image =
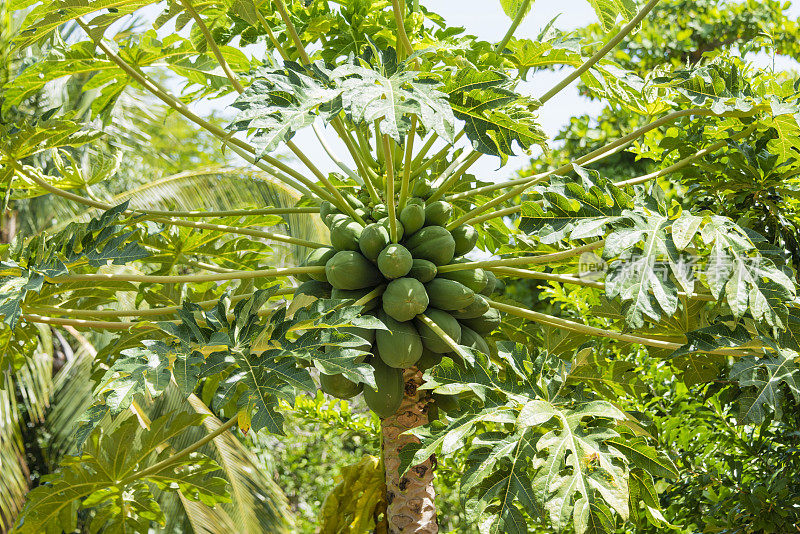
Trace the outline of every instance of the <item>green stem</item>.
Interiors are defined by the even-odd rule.
[[[413,47],[406,33],[404,25],[404,14],[398,0],[392,0],[393,11],[397,29],[398,53],[401,49],[401,44],[407,55],[413,54]],[[397,58],[402,60],[402,56]]]
[[[187,447],[163,460],[141,471],[132,474],[119,482],[117,485],[123,487],[132,482],[146,477],[161,471],[204,446],[233,427],[237,423],[238,419],[233,417],[218,428],[193,444]]]
[[[435,201],[442,197],[473,164],[483,155],[475,150],[470,153],[466,154],[452,165],[461,165],[454,173],[449,169],[444,172],[442,176],[446,177],[440,185],[436,186],[436,190],[426,202],[427,204]],[[453,173],[447,176],[449,172]]]
[[[411,170],[411,162],[412,158],[414,141],[416,136],[417,122],[417,115],[412,115],[410,130],[406,136],[405,156],[403,166],[403,173],[400,194],[398,206],[401,212],[405,206],[410,193],[411,184],[410,180]]]
[[[372,181],[367,165],[359,155],[359,151],[352,144],[349,133],[344,124],[340,121],[333,121],[332,126],[339,136],[344,142],[350,152],[353,159],[358,168],[365,186],[373,202],[376,204],[380,203],[380,197]]]
[[[604,46],[596,53],[578,68],[567,76],[538,99],[543,104],[553,97],[597,63],[601,59],[605,56],[615,47],[632,31],[636,28],[639,24],[655,6],[660,0],[650,0],[631,21],[627,24]]]
[[[120,281],[152,283],[186,283],[209,282],[292,276],[302,274],[322,274],[326,269],[321,266],[313,266],[309,267],[295,267],[245,271],[233,271],[229,273],[222,273],[187,275],[142,275],[122,273],[104,273],[74,274],[51,277],[46,279],[52,283],[60,283],[90,281]]]
[[[495,46],[494,51],[497,53],[501,53],[512,37],[518,27],[527,14],[528,8],[532,0],[523,0],[515,17],[511,25],[502,40]]]
[[[418,154],[413,159],[411,164],[412,170],[419,166],[422,161],[430,150],[435,142],[438,138],[438,135],[434,132],[430,132],[429,136]],[[414,174],[412,174],[413,179]]]
[[[190,0],[181,0],[182,4],[198,26],[206,41],[207,46],[211,49],[218,63],[229,80],[237,92],[241,94],[244,90],[236,75],[230,67],[222,54],[210,32],[197,11],[193,7]]]
[[[413,165],[414,169],[412,173],[412,179],[416,179],[418,177],[426,170],[439,160],[447,156],[453,146],[460,138],[464,133],[463,129],[454,139],[452,144],[448,144],[435,154],[428,159],[421,165]]]
[[[255,10],[257,17],[269,36],[268,37],[272,44],[274,48],[278,51],[281,58],[285,61],[289,60],[289,56],[288,54],[277,39],[271,29],[269,25],[261,13],[259,8],[255,5]]]
[[[158,329],[157,326],[144,322],[102,321],[94,321],[90,320],[46,317],[34,314],[22,314],[21,318],[26,321],[34,323],[54,325],[55,326],[68,326],[93,330],[125,330],[140,325],[140,327],[151,329]]]
[[[457,354],[464,359],[468,361],[469,357],[458,344],[455,340],[450,337],[437,323],[424,314],[421,314],[416,317],[427,326],[443,340]]]
[[[297,49],[302,61],[307,65],[311,63],[310,58],[307,53],[296,29],[292,22],[290,17],[282,0],[273,0],[281,18],[286,26],[288,32]]]
[[[395,204],[394,185],[394,168],[392,158],[392,150],[388,134],[383,136],[383,145],[386,158],[386,204],[388,212],[390,235],[392,243],[398,243],[398,235]]]
[[[438,267],[438,272],[442,273],[480,268],[502,267],[506,266],[543,264],[560,261],[581,255],[582,253],[596,250],[605,246],[605,241],[601,240],[590,244],[574,248],[564,251],[533,256],[527,256],[494,260],[475,261],[445,265]]]

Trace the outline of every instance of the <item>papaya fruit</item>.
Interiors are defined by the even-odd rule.
[[[429,307],[425,314],[456,343],[460,343],[461,333],[461,327],[458,321],[445,311]],[[415,319],[414,323],[416,326],[424,347],[435,353],[444,354],[454,349],[446,342],[420,319]]]
[[[352,251],[339,251],[325,264],[325,269],[327,280],[333,287],[338,289],[353,290],[373,287],[384,281],[377,267],[358,252]]]
[[[425,220],[425,210],[424,206],[417,204],[407,204],[399,214],[399,218],[404,227],[404,231],[410,235],[416,232],[424,226]]]
[[[424,347],[423,346],[423,351],[421,356],[419,360],[417,361],[416,366],[420,371],[424,371],[433,367],[437,365],[441,362],[443,355],[441,354],[435,353]]]
[[[401,369],[411,367],[418,361],[422,353],[422,343],[418,332],[413,323],[409,321],[401,322],[394,319],[386,313],[379,313],[379,318],[389,330],[376,330],[376,343],[380,357],[387,365]]]
[[[364,256],[372,262],[376,262],[381,251],[390,244],[389,232],[384,226],[377,223],[373,223],[366,226],[360,235],[359,244],[360,250]]]
[[[461,339],[460,344],[480,352],[488,356],[490,354],[489,350],[489,346],[485,339],[479,334],[462,323],[461,330]]]
[[[425,199],[429,197],[432,193],[431,188],[431,184],[429,180],[425,178],[421,178],[416,180],[412,189],[412,196]]]
[[[425,206],[425,226],[445,226],[448,220],[451,218],[453,211],[452,205],[449,203],[441,200],[430,203]]]
[[[411,254],[404,246],[397,244],[390,244],[380,253],[377,261],[378,267],[381,272],[386,278],[391,279],[399,278],[405,276],[410,270],[413,264],[413,259]]]
[[[498,280],[493,272],[486,270],[487,278],[488,278],[486,287],[480,291],[480,294],[488,297],[493,293],[497,284]]]
[[[456,310],[468,307],[475,299],[475,291],[458,282],[444,278],[438,277],[424,285],[428,294],[431,306],[444,310]]]
[[[410,197],[407,202],[407,204],[413,204],[422,206],[424,210],[425,203],[425,200],[421,198],[417,197]]]
[[[342,219],[330,225],[330,238],[332,246],[339,251],[349,250],[350,251],[355,251],[359,250],[359,242],[360,236],[363,231],[363,226],[348,217],[347,219]]]
[[[375,288],[369,287],[364,289],[352,290],[346,290],[333,288],[331,292],[331,298],[341,300],[359,300]],[[367,312],[373,310],[377,307],[381,300],[379,296],[364,304],[363,312]]]
[[[343,194],[343,196],[350,205],[352,207],[355,209],[364,209],[365,207],[364,203],[355,195],[351,192],[348,191]]]
[[[461,322],[466,326],[481,335],[487,335],[500,326],[501,320],[500,312],[492,307],[491,309],[481,316],[474,318],[462,319]]]
[[[345,327],[340,329],[340,331],[356,335],[364,340],[364,343],[350,348],[369,351],[374,343],[375,339],[375,330],[367,328],[352,326],[354,327]]]
[[[420,259],[413,259],[412,266],[407,276],[411,278],[414,278],[423,283],[427,283],[435,278],[437,274],[437,266],[428,260]]]
[[[328,214],[323,220],[328,227],[330,228],[334,225],[341,223],[344,221],[351,221],[352,219],[348,216],[341,213],[337,211]]]
[[[402,239],[405,235],[405,231],[401,221],[396,218],[397,228],[397,234],[398,240]],[[377,222],[385,227],[388,233],[390,227],[389,220],[387,216],[377,221]]]
[[[324,221],[330,215],[335,213],[339,213],[338,209],[335,208],[331,203],[327,201],[323,201],[320,205],[320,218]]]
[[[334,256],[337,252],[334,248],[328,247],[322,247],[313,250],[306,258],[303,263],[304,266],[317,266],[324,267],[328,260]],[[324,272],[319,273],[309,273],[308,275],[311,279],[322,282],[326,282],[327,280]]]
[[[299,285],[294,292],[294,297],[303,294],[315,297],[319,299],[327,299],[331,298],[331,286],[326,282],[321,282],[314,280],[309,280]]]
[[[450,231],[455,241],[455,256],[458,257],[470,252],[476,245],[478,238],[477,231],[472,226],[466,225],[462,225]]]
[[[412,235],[406,240],[405,245],[409,250],[414,258],[428,260],[438,266],[448,264],[453,259],[455,244],[451,233],[441,226],[429,226],[423,228]]]
[[[439,274],[438,277],[458,282],[472,290],[476,293],[480,293],[485,288],[489,281],[489,277],[484,269],[477,268],[473,269],[455,271],[451,271]]]
[[[389,417],[395,414],[402,402],[405,391],[402,369],[390,367],[384,363],[378,353],[370,362],[374,369],[374,374],[377,390],[368,385],[364,385],[363,390],[364,398],[368,407],[382,419]]]
[[[424,286],[417,280],[413,278],[398,278],[388,284],[385,291],[382,296],[383,310],[390,316],[397,321],[403,322],[412,320],[419,314],[424,312],[428,308],[429,299]]]
[[[458,310],[454,310],[449,313],[459,320],[464,319],[476,318],[481,316],[490,310],[490,306],[488,301],[483,295],[475,295],[475,299],[472,304],[464,308]]]
[[[387,208],[385,204],[377,204],[372,208],[371,212],[372,218],[376,221],[388,216],[388,212]]]
[[[328,375],[320,372],[320,383],[322,391],[330,395],[340,399],[349,399],[361,393],[363,389],[363,384],[352,382],[341,374]]]
[[[460,403],[457,395],[448,395],[433,393],[431,396],[435,403],[438,409],[446,413],[454,412],[460,410]]]

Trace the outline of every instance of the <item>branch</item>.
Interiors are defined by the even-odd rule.
[[[395,20],[397,27],[398,42],[402,45],[408,55],[413,54],[413,47],[405,31],[403,14],[398,0],[392,0],[392,4]],[[398,49],[401,47],[398,44]]]
[[[386,204],[388,212],[390,235],[392,243],[398,243],[398,234],[396,216],[394,188],[394,168],[392,156],[393,152],[391,148],[388,135],[383,134],[382,139],[386,161]]]
[[[527,14],[528,8],[532,0],[523,0],[515,17],[511,25],[502,40],[495,46],[494,51],[496,53],[501,53],[512,37],[518,27]]]
[[[190,0],[181,0],[181,2],[199,27],[209,47],[212,51],[222,69],[235,89],[240,94],[244,92],[244,88],[240,83],[236,75],[228,64],[214,40],[213,37],[197,11],[193,7]]]
[[[595,250],[601,248],[605,245],[605,241],[601,240],[590,244],[559,252],[533,256],[527,256],[494,260],[476,261],[444,265],[438,268],[438,273],[443,273],[464,270],[470,270],[478,268],[486,268],[519,265],[525,265],[544,264],[559,261],[581,255],[582,253]]]
[[[469,357],[465,355],[463,350],[456,341],[451,338],[437,323],[424,314],[420,314],[416,317],[437,334],[446,344],[452,348],[454,352],[464,359],[469,361]]]
[[[601,59],[606,55],[632,31],[633,31],[646,16],[655,6],[659,0],[650,0],[634,18],[626,25],[604,46],[577,69],[570,74],[539,98],[539,101],[543,104],[553,97],[597,63]]]
[[[443,196],[470,167],[480,158],[482,154],[474,150],[464,154],[454,162],[449,168],[445,170],[439,178],[444,178],[444,180],[440,185],[436,186],[436,190],[432,196],[428,199],[426,203],[434,202]],[[452,169],[460,165],[454,173]]]
[[[52,283],[59,283],[89,281],[118,281],[164,283],[180,283],[209,282],[292,276],[300,274],[320,274],[324,273],[325,268],[321,266],[311,266],[309,267],[295,267],[245,271],[233,271],[229,273],[198,274],[192,275],[142,275],[122,273],[103,273],[73,274],[46,278]]]
[[[21,318],[26,321],[34,323],[46,324],[58,326],[66,326],[96,330],[124,330],[141,325],[142,328],[155,329],[159,328],[155,325],[144,322],[100,321],[77,319],[46,317],[34,314],[22,314]]]
[[[311,62],[310,58],[307,53],[294,25],[293,24],[284,4],[283,0],[273,0],[281,18],[286,26],[291,38],[295,45],[302,60],[306,64],[310,64]]]
[[[413,152],[413,148],[416,135],[417,125],[417,115],[412,115],[410,130],[406,137],[405,156],[403,166],[403,173],[400,192],[400,196],[398,204],[399,210],[402,211],[410,194],[411,182],[410,178],[411,174],[411,164]]]

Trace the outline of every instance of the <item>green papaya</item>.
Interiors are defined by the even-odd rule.
[[[489,345],[483,337],[475,331],[464,325],[462,320],[461,333],[461,339],[460,344],[480,352],[488,356],[490,354],[489,349]]]
[[[324,221],[329,215],[340,212],[328,201],[323,201],[320,205],[320,218]]]
[[[405,391],[402,369],[393,368],[385,364],[377,354],[370,362],[374,369],[374,374],[377,390],[368,385],[364,385],[363,393],[367,406],[382,419],[389,417],[395,414],[402,402]]]
[[[478,238],[477,231],[472,226],[466,225],[462,225],[451,231],[451,233],[455,242],[455,256],[458,257],[470,252],[476,245]]]
[[[501,293],[505,290],[505,285],[503,281],[498,278],[495,278],[495,286],[493,290],[494,293]]]
[[[397,235],[399,241],[405,236],[405,231],[402,222],[395,218],[397,225],[396,223],[397,229]],[[388,232],[390,229],[390,225],[388,217],[385,217],[377,221],[377,222],[385,227]]]
[[[415,197],[410,197],[407,202],[407,204],[413,204],[423,206],[423,210],[425,205],[425,201],[423,198]]]
[[[353,221],[350,217],[336,211],[328,214],[323,220],[330,229],[333,225],[339,224],[345,221]]]
[[[365,227],[361,234],[359,242],[359,247],[363,255],[372,262],[376,262],[381,251],[390,243],[389,232],[383,225],[376,223],[372,223]]]
[[[359,216],[362,220],[366,220],[368,217],[368,213],[365,209],[361,208],[356,208],[355,210],[354,208],[354,213]]]
[[[443,355],[441,354],[435,353],[424,347],[423,346],[423,351],[421,356],[419,360],[417,361],[416,366],[420,371],[424,371],[433,367],[437,365],[441,362]]]
[[[480,293],[485,288],[489,281],[489,277],[483,269],[477,268],[475,269],[462,270],[445,272],[438,275],[438,277],[458,282],[472,290],[476,293]]]
[[[382,296],[383,310],[390,316],[397,321],[403,322],[412,320],[419,314],[424,312],[428,308],[429,299],[424,286],[417,280],[413,278],[398,278],[388,284]]]
[[[335,255],[337,251],[333,248],[329,247],[322,247],[313,250],[307,257],[303,263],[304,266],[316,266],[323,267],[326,265],[327,261]],[[324,272],[319,273],[309,273],[308,275],[311,279],[322,282],[328,281]]]
[[[483,295],[475,295],[475,299],[472,304],[464,308],[456,310],[450,312],[454,317],[460,320],[463,319],[468,319],[480,317],[490,310],[490,306],[488,301]]]
[[[400,213],[399,218],[404,227],[404,231],[411,235],[423,227],[425,222],[425,210],[424,206],[417,204],[407,204]]]
[[[453,211],[452,205],[449,203],[441,200],[430,203],[425,206],[425,226],[430,226],[434,225],[439,226],[445,226],[452,215]]]
[[[460,343],[461,333],[461,327],[458,321],[445,311],[429,307],[424,314],[430,319],[452,339],[456,343]],[[432,329],[419,319],[415,319],[414,323],[419,333],[423,346],[436,353],[443,354],[453,350],[451,346],[446,342]]]
[[[421,178],[416,180],[412,189],[412,196],[425,199],[429,197],[432,194],[430,181],[425,178]]]
[[[375,330],[368,328],[352,326],[354,327],[345,327],[340,329],[340,331],[356,335],[364,340],[364,343],[350,348],[369,351],[374,343],[375,339]]]
[[[428,260],[420,259],[413,259],[412,266],[407,276],[411,278],[414,278],[423,283],[427,283],[435,278],[437,274],[437,266]]]
[[[333,223],[330,227],[330,238],[332,246],[336,249],[342,251],[346,250],[353,251],[359,250],[359,240],[364,227],[360,224],[350,218]]]
[[[460,403],[457,395],[448,395],[433,393],[431,396],[435,403],[438,409],[446,413],[454,412],[460,410]]]
[[[436,308],[447,310],[456,310],[468,307],[475,300],[475,292],[471,289],[460,283],[453,280],[438,277],[424,285],[430,300],[430,305]]]
[[[451,234],[444,228],[440,226],[429,226],[423,228],[412,235],[406,240],[405,245],[409,250],[414,258],[428,260],[438,266],[448,264],[453,259],[455,243]]]
[[[340,289],[353,290],[373,287],[381,283],[383,279],[378,269],[368,260],[358,252],[352,251],[339,251],[325,264],[325,271],[328,282],[335,288]]]
[[[355,383],[346,378],[342,374],[328,375],[320,372],[320,382],[322,391],[330,395],[340,399],[349,399],[361,393],[363,389],[363,384],[359,383]]]
[[[492,271],[486,270],[487,278],[488,278],[486,287],[480,291],[480,294],[488,297],[493,293],[498,282],[498,280]]]
[[[405,276],[410,270],[413,264],[413,259],[411,254],[404,246],[397,244],[389,244],[379,255],[377,264],[379,269],[384,276],[389,279],[399,278]]]
[[[387,365],[397,368],[407,368],[413,366],[418,360],[422,353],[422,343],[419,335],[413,323],[409,321],[403,322],[397,321],[384,312],[379,314],[379,318],[389,330],[380,329],[376,331],[376,343],[380,357]]]
[[[372,209],[371,214],[373,219],[377,221],[388,216],[388,212],[387,208],[385,204],[376,204]]]
[[[500,312],[492,307],[491,309],[481,316],[476,318],[462,319],[461,322],[469,328],[482,335],[487,335],[499,327],[501,323],[501,319]]]
[[[331,292],[331,298],[341,300],[354,300],[358,301],[373,290],[373,286],[368,288],[353,290],[346,290],[333,288]],[[377,307],[381,300],[380,297],[376,297],[365,304],[362,311],[365,312],[373,310]]]
[[[348,191],[343,194],[343,196],[350,205],[352,207],[356,209],[361,209],[365,208],[364,203],[360,200],[353,193]]]
[[[312,296],[321,299],[327,299],[331,298],[331,286],[326,282],[321,282],[314,280],[309,280],[299,285],[294,292],[294,297],[303,294]]]

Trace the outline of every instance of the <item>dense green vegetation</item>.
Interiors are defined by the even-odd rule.
[[[17,532],[578,532],[786,533],[800,525],[798,434],[800,303],[798,298],[800,97],[796,75],[749,62],[797,54],[798,26],[779,2],[592,0],[599,22],[565,35],[552,20],[537,37],[518,34],[519,22],[537,11],[530,0],[500,1],[511,26],[500,43],[487,43],[453,27],[416,0],[191,1],[0,1],[0,181],[3,190],[0,386],[0,524]],[[537,122],[538,110],[576,80],[581,94],[606,105],[597,116],[564,117],[565,129],[550,141]],[[544,154],[509,180],[491,184],[470,171],[482,157],[500,163],[539,146]],[[541,95],[522,95],[518,84],[546,69],[558,71],[562,81]],[[333,173],[292,138],[303,128],[313,129]],[[231,121],[201,115],[206,100],[232,96]],[[603,264],[602,272],[586,273],[588,263]]]

